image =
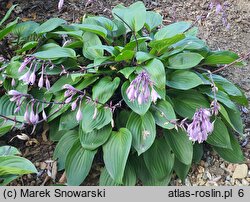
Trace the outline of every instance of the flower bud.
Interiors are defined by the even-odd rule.
[[[76,117],[77,122],[80,122],[78,121],[82,120],[82,113],[80,108],[80,104],[79,107],[79,108],[77,112]]]

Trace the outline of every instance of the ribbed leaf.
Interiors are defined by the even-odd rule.
[[[171,149],[163,137],[155,140],[154,143],[143,155],[145,163],[152,177],[155,178],[160,181],[164,180],[167,177],[171,174],[174,163],[174,158],[172,154],[171,153]]]
[[[173,129],[174,130],[164,130],[164,136],[172,149],[176,157],[183,163],[187,165],[191,164],[193,155],[193,149],[192,142],[190,141],[186,132],[180,129],[177,131]]]
[[[148,150],[153,143],[155,139],[156,135],[156,130],[155,121],[153,115],[149,112],[141,116],[133,112],[132,111],[129,118],[126,126],[131,132],[133,139],[132,146],[137,150],[138,154],[139,155],[143,153]]]
[[[185,182],[185,180],[190,169],[191,165],[192,164],[186,165],[184,164],[176,158],[175,159],[174,166],[174,170],[179,178],[183,181],[181,182]]]
[[[134,169],[130,163],[128,161],[125,168],[123,179],[123,186],[134,186],[136,183],[136,174]],[[100,177],[99,184],[101,186],[117,186],[121,184],[116,183],[111,177],[108,172],[106,168],[104,167],[102,170]]]
[[[37,34],[41,34],[52,31],[53,30],[61,25],[66,23],[66,21],[62,19],[58,18],[52,18],[48,20],[39,26],[35,31]]]
[[[99,129],[98,130],[102,128],[110,123],[112,118],[112,114],[111,110],[107,108],[103,108],[103,107],[98,109],[96,117],[93,117],[93,116],[95,112],[95,107],[93,104],[89,103],[85,103],[83,106],[83,110],[82,111],[83,117],[81,121],[81,124],[83,132],[88,133],[95,129]]]
[[[17,156],[0,156],[0,176],[9,175],[9,174],[16,175],[20,175],[32,173],[37,173],[37,171],[34,165],[28,160],[24,158]]]
[[[98,130],[94,130],[88,133],[83,132],[80,126],[79,131],[79,137],[82,147],[89,150],[93,150],[97,149],[97,148],[105,143],[108,139],[111,133],[112,129],[113,128],[109,125],[106,126]]]
[[[65,133],[57,144],[53,155],[53,159],[57,160],[58,164],[58,170],[61,170],[65,168],[65,164],[66,158],[70,150],[74,144],[78,139],[78,135],[77,131],[74,130],[70,131],[69,131]]]
[[[20,151],[16,148],[15,147],[6,145],[7,146],[1,146],[0,149],[0,156],[6,156],[19,155],[21,154]]]
[[[214,150],[225,160],[232,163],[243,163],[244,159],[244,157],[240,146],[237,139],[235,138],[233,134],[230,134],[230,138],[232,149],[227,149],[213,146]]]
[[[101,37],[105,38],[107,35],[107,31],[106,29],[102,27],[97,25],[85,24],[74,24],[72,25],[80,29],[81,30],[88,32],[89,32],[100,35]]]
[[[162,20],[163,20],[161,15],[159,13],[151,11],[147,11],[146,14],[146,21],[145,25],[148,31],[150,32],[158,26],[162,24]]]
[[[77,186],[81,184],[87,176],[91,168],[92,163],[97,150],[91,151],[92,150],[87,150],[82,147],[79,141],[77,141],[72,147],[69,152],[66,159],[65,168],[67,180],[68,185],[75,186]]]
[[[92,90],[93,94],[92,96],[94,100],[98,99],[97,100],[102,103],[106,103],[113,95],[115,91],[118,87],[120,82],[120,78],[118,77],[117,77],[112,81],[111,77],[105,76],[107,77],[102,78],[97,84],[95,84]]]
[[[215,122],[214,123],[214,129],[212,133],[212,134],[209,135],[206,141],[208,143],[214,146],[222,148],[226,148],[231,149],[230,136],[228,132],[227,128],[221,119],[217,118]]]
[[[128,157],[130,151],[132,139],[132,136],[129,130],[125,128],[121,128],[118,132],[113,131],[109,139],[103,147],[103,156],[105,165],[107,170],[109,174],[116,183],[121,184],[123,179],[124,173],[125,168]]]
[[[174,125],[168,122],[171,120],[175,120],[176,118],[174,110],[172,106],[169,102],[164,100],[159,100],[156,105],[151,107],[150,110],[154,117],[156,124],[166,129],[170,129],[174,128]]]

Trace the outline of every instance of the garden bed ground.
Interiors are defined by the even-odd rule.
[[[250,4],[249,0],[239,0],[235,1],[231,0],[227,2],[227,10],[228,18],[231,28],[228,30],[222,25],[221,18],[212,13],[208,19],[197,22],[200,33],[200,37],[208,42],[209,46],[216,50],[221,49],[226,49],[231,50],[243,55],[250,51]],[[133,2],[132,0],[103,1],[97,0],[65,0],[65,4],[62,11],[58,13],[57,6],[57,0],[49,1],[51,0],[0,0],[0,16],[4,13],[11,4],[19,3],[12,18],[19,17],[23,21],[31,20],[38,21],[44,21],[52,17],[60,17],[72,22],[80,21],[82,16],[86,14],[97,14],[109,16],[111,7],[123,2],[127,5]],[[246,159],[243,165],[236,165],[230,164],[224,161],[215,154],[208,151],[204,153],[203,159],[199,165],[194,165],[191,170],[184,184],[189,185],[249,185],[250,181],[250,143],[248,139],[250,140],[250,112],[246,109],[242,109],[242,115],[245,126],[245,138],[240,140],[244,145],[243,149]],[[157,11],[163,15],[165,24],[183,20],[196,22],[197,16],[206,15],[208,11],[208,0],[158,0],[152,1],[144,0],[148,8]],[[28,145],[16,140],[11,143],[22,150],[23,156],[29,159],[40,168],[44,168],[44,161],[51,159],[55,145],[46,139],[46,132],[42,128],[41,132],[32,137],[38,142]],[[250,101],[250,64],[242,68],[232,67],[220,73],[242,88]],[[31,175],[27,175],[12,183],[12,185],[40,185],[53,183],[45,180],[45,174],[38,178]],[[97,185],[99,173],[101,166],[95,163],[89,177],[83,185]],[[174,175],[170,185],[182,185],[180,181]],[[12,133],[4,137],[5,143],[17,134]],[[62,173],[58,173],[56,178],[57,183]]]

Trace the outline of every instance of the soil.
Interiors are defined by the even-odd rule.
[[[239,0],[235,1],[231,0],[225,1],[225,11],[227,15],[227,19],[230,24],[229,30],[222,23],[221,14],[216,15],[214,11],[206,18],[209,11],[209,0],[154,0],[156,1],[143,0],[149,10],[155,10],[164,16],[164,24],[166,25],[178,21],[197,21],[197,25],[199,29],[199,37],[206,40],[209,46],[215,50],[231,50],[243,55],[250,51],[250,0]],[[70,22],[79,22],[85,14],[111,16],[111,8],[120,3],[128,5],[135,1],[129,0],[102,1],[98,0],[66,0],[62,10],[59,12],[57,8],[58,0],[5,0],[0,0],[0,17],[4,14],[10,5],[18,3],[12,18],[19,17],[23,21],[31,20],[38,21],[44,21],[52,17],[59,17],[65,19]],[[173,176],[171,185],[204,185],[208,186],[215,185],[250,185],[250,142],[247,141],[250,137],[250,109],[242,108],[242,116],[244,120],[245,128],[243,141],[244,145],[243,149],[246,159],[244,164],[248,166],[247,175],[242,177],[236,177],[236,170],[242,168],[238,165],[231,164],[218,157],[215,153],[206,151],[200,164],[193,166],[186,180],[183,184],[177,177]],[[46,138],[46,133],[42,136],[40,132],[34,137],[38,142],[30,145],[22,144],[20,146],[20,141],[16,141],[11,144],[18,145],[21,149],[25,157],[29,159],[42,171],[46,166],[53,170],[48,162],[52,157],[55,145]],[[250,70],[249,72],[250,63],[244,67],[231,67],[220,73],[236,84],[243,90],[250,101]],[[48,178],[46,172],[37,178],[31,175],[27,175],[13,182],[12,185],[48,185],[52,183],[57,183],[64,180],[61,173],[57,173],[54,181]],[[96,163],[93,167],[88,179],[86,179],[84,185],[97,185],[101,165]],[[13,137],[16,133],[10,133],[9,138]],[[202,20],[197,20],[200,16]]]

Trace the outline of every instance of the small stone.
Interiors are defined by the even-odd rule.
[[[204,167],[200,166],[198,166],[197,171],[198,169],[198,173],[204,173]]]
[[[237,165],[234,172],[232,177],[234,178],[232,179],[242,179],[246,177],[247,177],[248,171],[248,166],[245,164],[240,164],[242,165]]]
[[[249,186],[249,182],[245,179],[242,179],[242,185],[247,186]]]
[[[227,167],[227,171],[231,174],[235,171],[236,165],[234,164],[229,164]]]

